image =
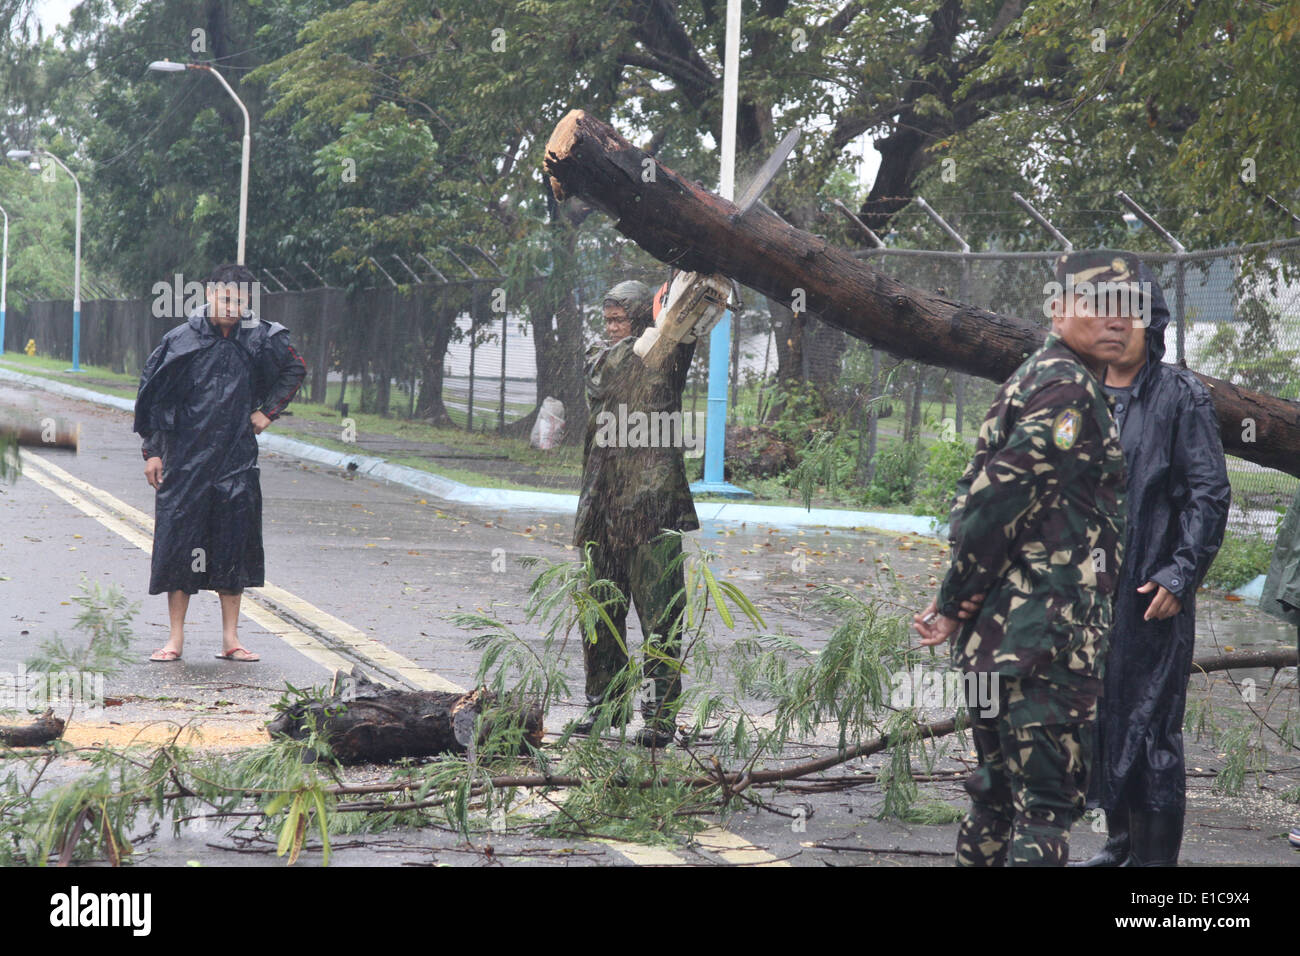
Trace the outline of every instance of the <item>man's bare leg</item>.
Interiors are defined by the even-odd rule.
[[[183,649],[185,620],[191,596],[184,591],[179,589],[168,592],[169,630],[169,639],[164,649],[173,650],[179,654]]]
[[[150,659],[162,661],[180,659],[183,650],[184,640],[184,625],[190,596],[182,590],[167,591],[169,619],[169,638],[163,647],[154,652]]]
[[[222,650],[223,655],[228,655],[233,651],[242,650],[237,631],[238,621],[242,597],[242,591],[224,591],[218,591],[220,599],[222,612],[223,635]],[[239,655],[237,659],[250,660],[258,660],[257,656],[248,651],[246,655]]]
[[[222,615],[222,649],[224,654],[240,645],[237,632],[238,621],[242,596],[242,592],[218,591]]]

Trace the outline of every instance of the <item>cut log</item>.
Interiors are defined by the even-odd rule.
[[[80,423],[70,426],[59,422],[52,431],[36,425],[5,422],[0,424],[0,436],[13,436],[19,446],[63,449],[75,452],[79,451]]]
[[[721,273],[787,306],[802,301],[802,309],[847,333],[898,356],[1002,382],[1042,343],[1046,330],[1029,320],[993,313],[905,285],[878,272],[843,249],[793,227],[759,204],[741,215],[736,206],[679,175],[627,141],[606,124],[577,109],[562,118],[548,141],[544,163],[556,199],[577,196],[614,218],[618,230],[660,261],[690,272]],[[1225,450],[1247,460],[1300,476],[1300,405],[1197,373],[1213,397]]]
[[[65,720],[53,717],[53,710],[48,710],[32,724],[16,726],[0,726],[0,745],[11,747],[30,747],[41,746],[62,737],[65,727]]]
[[[341,764],[376,763],[444,754],[465,754],[473,742],[477,717],[496,703],[493,694],[483,689],[464,694],[438,691],[405,691],[382,686],[372,681],[356,667],[351,675],[337,674],[329,697],[309,704],[297,704],[268,725],[269,733],[301,740],[307,737],[312,723],[329,742],[333,754]],[[525,731],[524,741],[535,747],[540,746],[543,730],[541,708],[534,704],[515,712]],[[485,721],[477,742],[481,744],[492,731]]]

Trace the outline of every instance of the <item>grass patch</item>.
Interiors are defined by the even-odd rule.
[[[138,377],[130,374],[116,372],[106,367],[82,364],[80,373],[66,372],[71,361],[48,356],[33,356],[7,351],[0,359],[0,367],[9,368],[22,373],[68,383],[119,397],[134,399],[138,388]]]
[[[1234,506],[1248,505],[1258,507],[1274,506],[1284,509],[1296,493],[1298,479],[1294,476],[1275,470],[1260,471],[1251,469],[1244,460],[1231,456],[1226,456],[1227,473],[1232,490]]]
[[[1273,548],[1271,539],[1244,535],[1228,530],[1221,547],[1206,576],[1205,584],[1228,591],[1235,590],[1259,575],[1267,572]]]

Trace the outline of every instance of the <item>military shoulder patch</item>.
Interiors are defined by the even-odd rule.
[[[1071,448],[1077,439],[1083,417],[1077,409],[1068,408],[1057,415],[1053,422],[1052,431],[1053,440],[1056,446],[1064,451]]]

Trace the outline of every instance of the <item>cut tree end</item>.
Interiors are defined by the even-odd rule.
[[[578,126],[586,115],[584,110],[574,109],[564,116],[555,127],[546,145],[544,163],[553,193],[558,202],[567,198],[562,186],[556,177],[551,172],[551,168],[554,163],[568,158],[578,137]]]

